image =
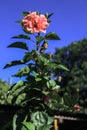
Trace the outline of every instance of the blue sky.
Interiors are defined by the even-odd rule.
[[[4,70],[3,67],[4,65],[13,60],[21,59],[24,53],[25,52],[17,49],[15,49],[7,48],[8,45],[14,41],[11,38],[11,37],[22,33],[21,26],[14,21],[16,21],[22,18],[22,12],[25,11],[38,11],[41,13],[50,13],[54,12],[54,14],[51,18],[51,22],[52,21],[47,31],[52,31],[56,33],[60,36],[61,40],[57,41],[49,41],[49,45],[48,52],[50,52],[54,53],[56,47],[61,47],[66,46],[71,43],[71,42],[80,40],[84,38],[87,38],[87,0],[0,0],[0,32],[1,30],[0,37],[0,53],[1,51],[0,58],[0,78],[1,78],[6,81],[8,81],[8,78],[10,78],[12,74],[13,74],[19,69],[14,67],[7,69]],[[12,80],[15,81],[15,78]]]

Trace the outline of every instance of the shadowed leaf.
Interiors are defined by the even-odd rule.
[[[27,16],[29,13],[30,12],[24,11],[22,13],[23,16]]]
[[[15,42],[11,44],[7,47],[9,47],[18,48],[28,50],[28,45],[27,47],[26,43],[22,42]]]
[[[49,14],[47,13],[45,14],[46,18],[50,18],[54,13]]]
[[[36,36],[37,41],[41,42],[42,41],[44,40],[44,37],[40,36]]]
[[[46,36],[45,34],[45,39],[50,40],[60,40],[59,36],[55,33],[53,32],[48,33]]]
[[[20,65],[25,63],[21,60],[15,60],[17,61],[13,61],[9,63],[4,66],[4,69],[7,68],[17,65]]]
[[[22,34],[18,35],[11,38],[17,38],[26,39],[30,40],[30,37],[26,35]]]
[[[17,20],[16,23],[20,23],[21,25],[22,21],[23,20]]]

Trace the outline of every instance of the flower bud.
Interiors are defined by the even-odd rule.
[[[74,105],[75,111],[76,112],[80,112],[80,106],[77,104]]]
[[[62,78],[62,76],[58,76],[58,82],[61,82]]]
[[[46,41],[43,45],[43,46],[46,50],[48,47],[48,43]]]
[[[41,47],[40,52],[41,53],[43,54],[46,49],[48,48],[48,45],[47,41],[44,41]]]

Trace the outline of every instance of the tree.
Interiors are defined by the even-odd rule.
[[[55,72],[55,76],[57,77],[61,76],[62,77],[61,86],[63,88],[63,92],[68,92],[73,94],[74,93],[78,92],[79,98],[78,97],[78,102],[83,108],[84,106],[84,111],[82,112],[87,113],[87,95],[86,97],[87,93],[87,39],[83,39],[83,40],[71,43],[71,44],[65,47],[58,49],[60,48],[56,48],[55,55],[54,53],[53,60],[56,62],[60,62],[61,64],[61,62],[66,66],[67,66],[70,71],[69,73],[61,71],[59,72],[58,68]]]
[[[9,102],[9,100],[7,98],[7,94],[10,87],[10,85],[6,83],[6,82],[1,79],[0,80],[0,104],[8,104]]]

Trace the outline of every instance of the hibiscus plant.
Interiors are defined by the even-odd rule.
[[[19,71],[12,76],[19,77],[20,77],[20,81],[12,85],[7,96],[9,97],[9,96],[12,92],[13,96],[13,99],[12,97],[11,102],[14,106],[16,104],[18,99],[20,99],[19,105],[21,105],[21,109],[14,115],[13,120],[13,130],[48,130],[52,129],[53,125],[52,126],[53,120],[53,111],[74,111],[75,108],[73,107],[76,102],[76,97],[74,98],[70,97],[66,94],[65,93],[62,97],[61,94],[61,88],[57,83],[52,75],[53,71],[58,68],[60,70],[69,71],[67,68],[58,62],[54,62],[52,58],[52,54],[48,53],[45,53],[45,51],[48,47],[48,44],[49,40],[60,40],[59,36],[56,33],[52,32],[47,33],[46,30],[49,26],[51,22],[49,19],[53,14],[54,13],[48,14],[49,13],[43,14],[38,13],[40,12],[23,12],[23,19],[16,22],[20,23],[23,30],[23,33],[13,37],[15,39],[19,39],[15,42],[9,45],[8,47],[23,49],[25,50],[24,57],[20,60],[11,61],[10,63],[6,64],[4,68],[8,68],[14,66],[20,65],[23,67],[22,68],[18,70]],[[34,48],[30,52],[29,47],[29,41],[33,42],[34,44]],[[19,41],[20,38],[20,40],[22,39],[28,41],[26,42],[28,43]]]

